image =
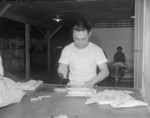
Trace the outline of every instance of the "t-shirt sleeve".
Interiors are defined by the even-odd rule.
[[[59,63],[68,64],[69,62],[69,51],[67,47],[65,47],[62,51],[59,61]]]
[[[100,48],[98,48],[96,52],[96,61],[98,65],[108,62],[108,61],[102,49]]]

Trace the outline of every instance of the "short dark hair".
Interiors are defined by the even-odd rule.
[[[74,26],[72,30],[75,31],[73,30],[79,31],[83,31],[87,30],[89,34],[90,30],[91,32],[91,27],[86,20],[78,20]]]

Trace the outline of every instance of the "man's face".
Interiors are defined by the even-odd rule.
[[[89,39],[91,32],[89,33],[88,34],[87,30],[83,31],[78,31],[74,30],[73,32],[73,36],[75,47],[79,49],[83,49],[83,48],[87,47],[88,43],[89,43]]]
[[[119,53],[120,51],[121,53],[122,49],[117,49]]]

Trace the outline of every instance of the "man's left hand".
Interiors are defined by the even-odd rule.
[[[95,84],[95,83],[94,79],[91,80],[86,82],[82,87],[89,88],[93,88]]]

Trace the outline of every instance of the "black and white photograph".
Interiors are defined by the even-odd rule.
[[[150,118],[150,60],[150,0],[0,0],[0,118]]]

